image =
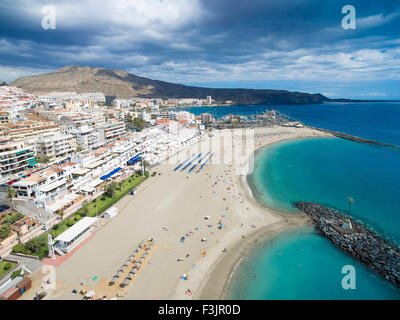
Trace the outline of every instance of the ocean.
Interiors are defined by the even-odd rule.
[[[357,143],[337,138],[317,138],[283,142],[258,150],[255,159],[255,170],[247,179],[257,200],[269,207],[294,214],[299,214],[293,205],[293,201],[314,201],[345,212],[349,211],[348,196],[352,197],[355,201],[350,210],[351,215],[400,245],[400,150]],[[227,292],[227,298],[234,299],[400,299],[400,291],[333,246],[330,242],[308,227],[279,235],[272,244],[269,240],[259,244],[242,260],[232,277]],[[332,130],[339,131],[378,141],[400,145],[400,103],[327,103],[318,105],[268,107],[290,115],[306,124]],[[245,115],[265,111],[265,106],[234,106],[230,107],[190,108],[193,113],[212,112],[218,117],[228,114],[240,114]],[[344,290],[341,285],[341,281],[344,276],[341,271],[344,265],[353,265],[356,270],[357,290]]]
[[[269,110],[274,109],[288,115],[309,125],[331,130],[347,133],[365,138],[396,145],[400,145],[400,103],[392,102],[386,102],[384,103],[330,103],[307,105],[296,105],[262,106],[264,105],[250,106],[204,107],[199,107],[179,108],[179,110],[187,110],[197,115],[208,112],[219,118],[228,114],[243,115],[247,115],[264,112],[267,108]]]

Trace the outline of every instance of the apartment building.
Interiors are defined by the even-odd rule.
[[[73,135],[57,134],[58,135],[46,134],[34,140],[34,144],[37,156],[42,158],[45,157],[50,160],[54,160],[66,158],[72,154],[76,151],[76,141]]]
[[[0,111],[0,124],[7,123],[9,123],[11,120],[11,116],[10,112],[4,111]]]
[[[60,133],[60,126],[49,122],[33,121],[28,120],[24,121],[19,121],[12,123],[0,123],[0,138],[9,138],[15,141],[30,140],[36,138],[40,135],[48,133],[56,134]]]
[[[6,178],[13,174],[17,174],[27,169],[34,167],[37,163],[35,157],[35,152],[33,146],[27,145],[23,142],[12,141],[11,139],[0,139],[0,172],[1,178]]]
[[[100,134],[98,131],[91,127],[87,126],[82,126],[70,132],[76,139],[77,145],[83,149],[93,149],[99,147],[101,143],[100,142]]]
[[[94,127],[96,124],[96,119],[90,115],[86,115],[80,114],[79,115],[71,116],[64,116],[57,122],[60,124],[62,133],[66,134],[70,134],[70,133],[78,128],[83,127],[89,126],[90,127]]]
[[[11,185],[16,192],[16,197],[31,200],[35,203],[36,206],[46,208],[47,204],[63,194],[67,192],[68,180],[71,176],[61,167],[55,166],[31,175]]]
[[[126,122],[115,119],[109,119],[103,126],[102,128],[99,128],[100,138],[101,143],[104,144],[108,144],[114,141],[119,137],[120,137],[126,133],[125,123]]]

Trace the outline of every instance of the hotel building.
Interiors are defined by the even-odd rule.
[[[1,178],[6,178],[13,174],[17,174],[29,168],[34,167],[37,163],[35,158],[35,154],[33,146],[29,146],[22,142],[11,141],[11,139],[0,139],[0,174]]]

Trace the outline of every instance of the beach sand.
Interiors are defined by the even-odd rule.
[[[119,213],[115,218],[105,224],[78,250],[60,265],[56,267],[57,288],[49,291],[46,299],[82,299],[81,295],[72,293],[72,289],[93,289],[97,296],[115,297],[117,291],[124,293],[123,299],[220,299],[223,295],[228,279],[241,257],[258,241],[266,237],[271,237],[284,230],[306,224],[305,219],[282,214],[259,205],[252,197],[235,167],[244,164],[212,164],[205,166],[201,173],[173,171],[177,164],[163,163],[152,170],[158,173],[156,177],[151,177],[139,186],[134,196],[128,195],[115,204]],[[138,242],[154,237],[154,245],[148,258],[142,265],[141,269],[131,282],[128,288],[110,287],[108,283],[116,272],[137,247]],[[277,128],[255,128],[256,135],[255,149],[278,141],[311,137],[329,136],[328,134],[308,128]],[[185,159],[190,155],[197,152],[198,143],[189,148],[180,159]],[[28,299],[41,289],[35,288],[23,295]],[[221,230],[216,227],[220,219],[224,226]],[[187,280],[180,279],[183,274],[189,275]],[[187,236],[183,244],[180,240],[182,236]],[[168,231],[164,230],[162,226],[168,226]],[[206,252],[205,256],[200,255],[202,251]],[[205,242],[200,240],[206,238]],[[223,252],[227,248],[227,253]]]

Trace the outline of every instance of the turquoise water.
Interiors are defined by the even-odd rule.
[[[348,199],[350,195],[355,201],[351,208],[351,214],[369,225],[400,243],[400,150],[372,146],[335,138],[317,138],[278,143],[263,149],[257,153],[254,172],[247,178],[254,191],[255,198],[269,207],[290,212],[297,211],[293,206],[293,201],[314,201],[340,210],[348,213]]]
[[[356,201],[351,208],[352,216],[362,221],[378,232],[400,244],[400,150],[371,146],[334,138],[328,139],[310,139],[280,143],[261,150],[256,155],[255,170],[249,178],[249,183],[258,201],[272,208],[296,214],[293,201],[314,201],[347,212],[349,195]],[[325,239],[309,229],[284,234],[275,239],[273,247],[269,242],[262,243],[245,257],[234,274],[226,297],[234,299],[400,299],[400,290],[394,288],[387,282],[383,280],[334,247]],[[297,119],[308,125],[343,132],[378,141],[400,145],[400,103],[369,103],[329,103],[313,105],[249,106],[183,108],[196,114],[208,112],[219,118],[228,114],[249,115],[262,112],[266,109],[276,109]],[[357,272],[357,290],[351,291],[341,289],[341,268],[347,264],[355,265]]]
[[[229,285],[226,299],[251,300],[274,300],[278,299],[291,300],[316,300],[339,299],[343,300],[378,299],[400,299],[400,291],[375,275],[331,245],[328,240],[318,235],[311,229],[306,228],[275,237],[273,243],[266,241],[255,248],[239,265]],[[344,290],[341,285],[342,279],[345,275],[341,273],[344,265],[354,265],[356,273],[356,290]]]
[[[283,142],[264,148],[257,153],[254,172],[250,175],[248,180],[258,201],[270,207],[296,214],[296,210],[293,206],[294,201],[313,201],[348,212],[348,196],[353,197],[355,201],[350,214],[400,244],[400,150],[372,146],[335,138],[317,138]],[[231,281],[228,291],[228,298],[237,299],[400,299],[400,290],[396,289],[337,249],[328,241],[316,233],[311,229],[286,234],[276,238],[272,247],[268,241],[259,245],[241,262]],[[342,290],[341,285],[341,268],[348,264],[355,266],[357,271],[357,290]]]

